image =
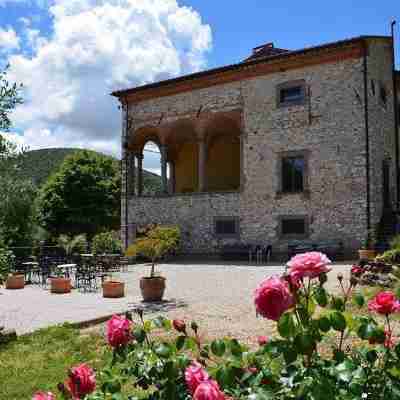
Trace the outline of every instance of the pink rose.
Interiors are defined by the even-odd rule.
[[[270,277],[262,282],[255,291],[255,301],[256,311],[264,317],[276,321],[278,321],[282,314],[294,305],[294,298],[290,292],[288,283],[285,281],[277,277]]]
[[[196,361],[190,365],[186,368],[185,373],[185,381],[190,393],[193,395],[196,389],[199,385],[201,383],[208,380],[209,379],[209,375],[208,374],[204,369],[201,364]]]
[[[213,380],[207,380],[207,381],[200,383],[196,389],[193,396],[193,400],[225,400],[225,396],[224,395],[221,391],[217,382]]]
[[[112,347],[116,347],[123,346],[130,342],[132,339],[131,329],[132,321],[128,320],[127,318],[115,315],[106,323],[107,338],[108,342]]]
[[[37,392],[32,398],[32,400],[55,400],[55,397],[53,393],[49,392],[45,393],[46,392]]]
[[[368,304],[368,310],[376,312],[380,314],[387,315],[400,311],[400,303],[392,292],[386,291],[388,292],[381,292],[376,295],[374,299],[370,300]]]
[[[268,337],[266,336],[259,336],[257,337],[257,341],[259,345],[260,346],[264,346],[268,341]]]
[[[69,377],[65,383],[71,395],[74,400],[79,400],[83,398],[94,391],[96,386],[95,374],[93,370],[87,364],[81,364],[77,366],[70,369]]]
[[[325,254],[318,252],[306,252],[308,253],[299,254],[291,258],[291,260],[286,264],[290,267],[289,274],[296,280],[302,279],[306,277],[313,278],[317,277],[323,273],[328,273],[331,269],[326,266],[331,263]]]

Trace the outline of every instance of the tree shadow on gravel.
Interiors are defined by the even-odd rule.
[[[136,312],[140,311],[146,314],[158,312],[168,312],[175,309],[187,307],[188,305],[187,303],[181,300],[173,299],[168,300],[163,300],[159,302],[144,302],[144,301],[136,303],[130,303],[129,306],[131,311]]]

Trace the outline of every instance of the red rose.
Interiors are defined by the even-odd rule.
[[[106,326],[107,338],[109,345],[113,347],[118,347],[123,346],[130,342],[132,339],[131,329],[132,321],[128,320],[127,318],[115,315],[107,322]]]
[[[359,276],[363,274],[364,270],[364,269],[356,265],[353,265],[351,269],[351,274],[357,276]]]
[[[392,292],[386,291],[388,292],[381,292],[376,295],[374,299],[370,300],[368,304],[368,310],[376,312],[380,314],[387,315],[400,311],[400,303]]]
[[[207,380],[207,381],[200,383],[196,389],[193,396],[193,400],[225,400],[225,396],[224,395],[221,391],[217,382],[213,380]]]
[[[186,325],[184,321],[179,319],[174,319],[173,322],[173,326],[175,330],[182,333],[186,333]]]
[[[81,364],[77,366],[72,368],[71,368],[68,380],[65,383],[71,395],[74,400],[79,400],[83,398],[87,395],[91,393],[95,390],[96,384],[95,373],[90,367],[85,364]]]
[[[294,305],[294,298],[290,292],[288,283],[282,279],[275,277],[270,277],[262,282],[256,290],[255,293],[255,301],[256,311],[264,317],[276,321],[278,321],[283,313]]]
[[[208,374],[203,368],[201,364],[195,361],[185,369],[185,378],[186,384],[190,393],[193,395],[196,389],[199,385],[201,383],[208,380],[209,379],[209,375]]]
[[[37,392],[32,398],[32,400],[55,400],[55,397],[53,393],[49,392],[45,393],[46,392]]]

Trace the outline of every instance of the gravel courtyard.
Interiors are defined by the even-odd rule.
[[[70,295],[54,295],[36,286],[28,286],[21,291],[0,290],[0,325],[16,329],[19,334],[29,332],[44,327],[65,322],[82,322],[106,316],[113,313],[123,312],[137,306],[142,306],[149,317],[161,314],[171,318],[178,318],[197,321],[204,336],[208,338],[224,335],[234,336],[246,342],[253,342],[256,336],[262,334],[272,334],[273,324],[256,316],[253,301],[253,292],[260,281],[266,277],[281,273],[285,268],[278,265],[256,266],[219,264],[181,264],[165,264],[157,266],[157,271],[167,278],[167,288],[165,294],[165,301],[161,304],[146,304],[141,302],[139,283],[140,277],[149,273],[149,265],[140,264],[129,267],[129,272],[113,275],[127,283],[127,296],[122,299],[103,299],[100,293],[80,293],[75,290]],[[333,270],[330,274],[328,284],[333,289],[337,289],[336,273],[341,272],[347,275],[350,265],[333,265]]]

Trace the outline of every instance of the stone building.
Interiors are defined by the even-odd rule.
[[[396,132],[394,87],[400,88],[400,76],[394,69],[392,37],[364,36],[295,51],[275,48],[271,43],[255,48],[252,55],[240,63],[112,93],[121,101],[123,179],[121,228],[125,246],[134,241],[137,227],[151,223],[180,225],[182,232],[182,251],[186,253],[217,253],[223,245],[238,242],[248,244],[272,244],[274,252],[286,252],[288,244],[294,240],[342,242],[349,253],[357,250],[369,231],[390,222],[398,201],[397,175],[399,152],[398,136]],[[151,140],[160,148],[163,191],[154,197],[144,196],[142,192],[142,170],[143,148]]]

